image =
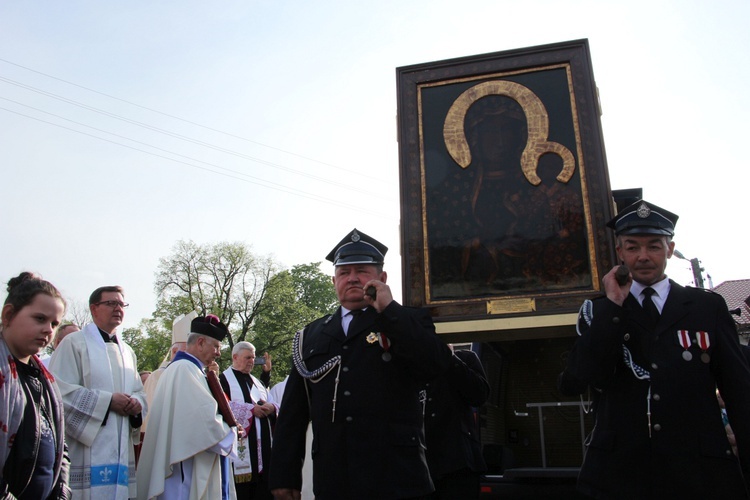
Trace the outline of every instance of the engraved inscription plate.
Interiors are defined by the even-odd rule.
[[[500,299],[487,301],[487,314],[500,314],[523,313],[532,312],[536,310],[535,298],[510,298],[508,299]]]

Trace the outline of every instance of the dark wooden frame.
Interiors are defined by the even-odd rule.
[[[437,321],[571,313],[578,310],[583,299],[599,293],[601,277],[614,265],[613,239],[604,226],[614,213],[601,129],[599,107],[587,39],[397,68],[399,148],[401,203],[401,242],[404,303],[429,308]],[[495,195],[512,184],[529,199],[540,191],[532,191],[537,167],[544,162],[560,173],[561,191],[582,208],[577,240],[567,246],[576,257],[583,256],[581,244],[585,245],[586,258],[575,260],[576,270],[550,280],[554,269],[543,269],[543,277],[525,279],[534,272],[533,262],[548,266],[540,251],[542,238],[523,239],[516,250],[483,227],[484,239],[456,230],[452,240],[469,242],[443,246],[437,236],[466,221],[479,227],[475,200],[482,195],[489,207],[501,197]],[[475,154],[467,141],[471,109],[479,109],[473,124],[483,124],[485,134],[474,132],[474,148],[489,136],[486,131],[508,130],[506,144],[529,145],[529,156],[519,164],[508,161],[506,170],[492,166],[501,147],[490,143],[487,155]],[[454,222],[442,202],[449,199],[450,174],[458,178],[461,160],[465,168],[484,160],[484,173],[474,173],[474,181],[455,181],[464,186]],[[486,284],[465,285],[482,265],[482,260],[490,265]],[[534,242],[535,261],[523,253],[525,243]],[[509,269],[517,273],[506,289],[502,274]],[[529,259],[521,271],[510,266],[514,258]],[[489,225],[505,228],[503,218],[491,216]],[[482,182],[498,187],[484,195]],[[541,205],[528,202],[517,205],[528,210]],[[520,179],[519,168],[526,180],[509,180],[508,171]],[[526,126],[501,125],[525,119]],[[493,184],[487,180],[504,176],[506,180]],[[479,108],[474,105],[481,102],[496,103]],[[491,241],[473,248],[473,241]],[[431,259],[442,264],[430,269]],[[557,240],[548,238],[551,245],[558,245]],[[516,139],[519,129],[526,135]],[[460,270],[456,268],[460,253]]]

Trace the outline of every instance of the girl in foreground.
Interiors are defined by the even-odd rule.
[[[54,334],[64,315],[65,303],[59,291],[50,283],[26,271],[8,282],[8,295],[3,306],[0,320],[0,498],[37,499],[67,499],[70,495],[68,484],[69,462],[64,442],[64,416],[61,398],[53,377],[36,355],[52,341]]]

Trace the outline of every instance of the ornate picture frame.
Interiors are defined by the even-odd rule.
[[[587,40],[567,42],[397,68],[402,257],[405,304],[430,308],[435,320],[558,314],[577,312],[583,299],[599,293],[601,277],[614,265],[614,244],[604,225],[614,213],[601,129],[599,106]]]

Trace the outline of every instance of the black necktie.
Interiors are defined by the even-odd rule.
[[[355,310],[351,310],[349,314],[353,317],[352,318],[349,324],[345,333],[348,335],[349,330],[350,331],[356,331],[352,329],[358,318],[362,313],[364,311],[361,309],[353,309]]]
[[[657,325],[660,315],[658,310],[651,297],[656,292],[652,287],[647,287],[643,290],[644,298],[642,302],[642,306],[651,321],[652,325]]]

